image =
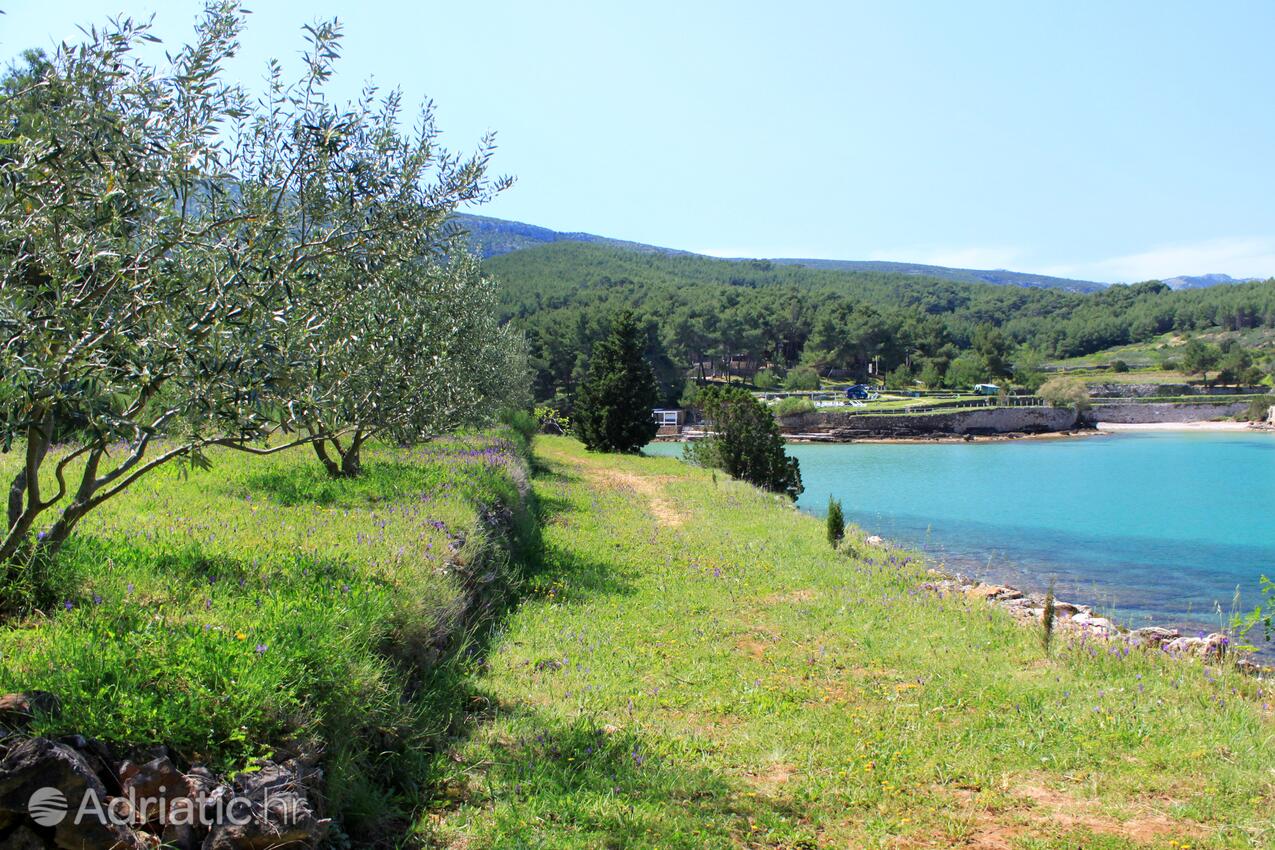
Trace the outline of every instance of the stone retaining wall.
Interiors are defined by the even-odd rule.
[[[956,436],[983,436],[1054,433],[1089,427],[1102,422],[1129,424],[1218,420],[1242,415],[1248,409],[1248,402],[1234,401],[1217,403],[1120,403],[1096,405],[1081,416],[1067,408],[1035,407],[984,408],[912,414],[862,414],[845,411],[820,411],[779,418],[780,430],[788,437],[837,440]]]
[[[1228,395],[1262,393],[1266,389],[1259,387],[1204,387],[1192,384],[1122,383],[1110,382],[1108,383],[1087,383],[1086,385],[1092,397],[1121,398],[1133,398],[1187,396],[1224,396]]]
[[[1167,422],[1168,423],[1228,419],[1243,414],[1248,408],[1248,402],[1229,402],[1220,404],[1182,403],[1105,404],[1094,406],[1083,418],[1090,423],[1107,423],[1137,424]]]
[[[781,431],[788,435],[810,434],[832,439],[919,437],[939,435],[992,435],[1018,433],[1025,434],[1047,433],[1070,430],[1078,426],[1077,414],[1070,409],[1043,407],[1007,407],[913,414],[855,414],[844,411],[817,412],[780,418]]]

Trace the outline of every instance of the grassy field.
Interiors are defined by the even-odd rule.
[[[433,774],[435,743],[450,732],[470,660],[440,650],[468,624],[460,621],[469,571],[480,568],[509,578],[509,539],[495,539],[480,521],[480,510],[507,506],[529,523],[518,481],[526,476],[518,448],[505,436],[477,435],[440,440],[411,450],[372,446],[362,480],[329,481],[310,452],[297,450],[265,458],[218,451],[210,471],[159,470],[85,519],[39,590],[40,609],[0,628],[0,693],[41,688],[59,697],[61,713],[37,718],[34,732],[49,735],[77,733],[122,745],[166,743],[184,760],[231,772],[276,751],[320,755],[326,772],[328,809],[356,839],[403,830]],[[16,457],[3,455],[6,482]]]
[[[1046,364],[1049,369],[1061,371],[1077,371],[1087,380],[1111,382],[1183,383],[1192,380],[1198,380],[1200,376],[1191,376],[1179,371],[1166,371],[1159,368],[1164,359],[1179,359],[1188,337],[1180,334],[1167,333],[1145,342],[1111,348],[1083,356],[1052,361]],[[1255,328],[1238,331],[1213,330],[1194,334],[1194,338],[1214,345],[1233,340],[1246,348],[1269,352],[1275,348],[1275,329]],[[1108,367],[1117,360],[1123,361],[1132,369],[1128,372],[1113,372]]]
[[[453,742],[445,786],[417,829],[433,844],[455,848],[1023,848],[1200,848],[1275,847],[1275,722],[1259,684],[1229,672],[1091,643],[1059,647],[1047,658],[1037,634],[978,601],[934,598],[916,590],[924,566],[906,554],[869,547],[852,534],[853,556],[830,551],[819,522],[750,487],[666,459],[591,455],[567,438],[541,438],[535,491],[544,514],[543,547],[533,595],[508,619],[475,683],[470,732]]]

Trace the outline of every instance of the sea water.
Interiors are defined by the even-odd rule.
[[[798,507],[822,517],[830,495],[840,499],[847,518],[862,528],[924,551],[935,565],[1029,590],[1041,590],[1053,578],[1061,600],[1092,604],[1131,628],[1151,623],[1210,630],[1229,623],[1233,611],[1250,611],[1261,599],[1259,579],[1263,574],[1275,578],[1275,434],[1254,432],[1145,432],[1057,439],[954,443],[816,444],[790,445],[787,450],[799,459],[805,488]],[[652,444],[647,453],[681,455],[679,444]]]

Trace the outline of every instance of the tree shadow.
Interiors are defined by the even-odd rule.
[[[632,594],[635,589],[630,579],[616,565],[584,557],[544,537],[544,530],[555,525],[570,525],[584,512],[569,499],[555,494],[548,488],[542,487],[537,490],[534,507],[537,531],[536,545],[527,551],[523,566],[523,572],[529,596],[547,596],[558,602],[569,604],[599,595]],[[583,478],[557,463],[537,458],[535,479],[542,484],[568,485],[581,483]]]
[[[234,586],[238,590],[258,591],[298,584],[319,587],[361,586],[365,585],[390,586],[390,581],[369,572],[365,566],[346,559],[297,554],[290,558],[270,561],[213,551],[198,543],[179,545],[154,545],[113,537],[100,537],[85,533],[72,538],[60,554],[59,561],[74,570],[62,592],[66,598],[74,598],[81,592],[87,578],[99,574],[100,564],[113,564],[141,580],[147,575],[169,592],[205,584],[211,589]]]
[[[263,494],[272,501],[282,506],[317,505],[323,507],[349,507],[392,500],[405,496],[429,491],[441,479],[440,471],[428,465],[369,459],[359,477],[343,479],[331,478],[318,463],[300,464],[256,472],[246,478],[245,486]]]
[[[766,846],[813,847],[816,836],[799,806],[791,801],[752,790],[707,767],[685,763],[670,754],[681,749],[650,735],[599,724],[587,718],[552,718],[526,706],[491,703],[485,694],[472,698],[486,707],[474,716],[475,724],[502,719],[511,735],[494,736],[480,748],[478,766],[454,763],[446,782],[446,808],[479,807],[492,821],[493,833],[507,836],[519,845],[535,846],[554,834],[571,834],[574,846],[617,848],[641,847],[688,848],[752,846],[751,842],[764,838]],[[475,782],[475,768],[482,774]]]

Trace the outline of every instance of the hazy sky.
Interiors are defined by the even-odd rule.
[[[1267,2],[850,2],[453,2],[369,0],[256,1],[234,76],[256,82],[268,56],[296,64],[302,23],[336,15],[347,29],[340,88],[353,94],[366,78],[402,87],[409,100],[433,97],[449,145],[467,149],[488,128],[499,132],[498,171],[516,176],[514,189],[478,212],[566,230],[578,230],[719,255],[892,259],[974,267],[999,267],[1112,281],[1212,272],[1275,276],[1275,3]],[[187,35],[201,4],[182,0],[0,0],[0,55],[76,37],[76,24],[101,21],[116,8],[136,17],[157,13],[157,32],[171,43]]]

